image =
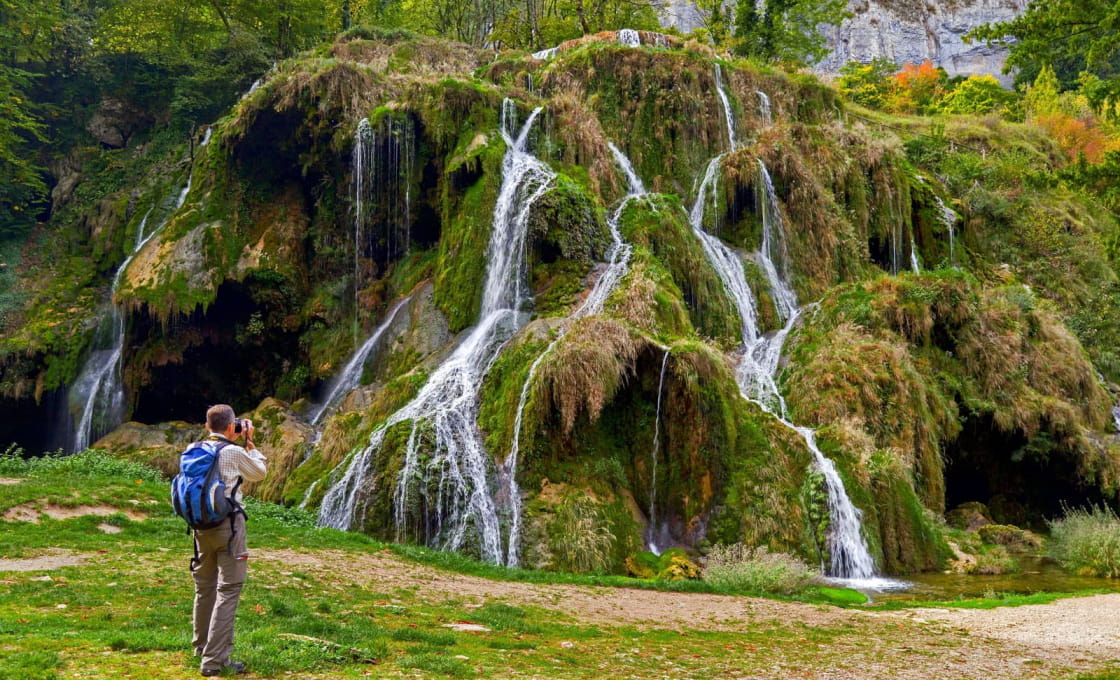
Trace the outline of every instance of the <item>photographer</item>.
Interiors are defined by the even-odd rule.
[[[193,614],[193,646],[196,655],[201,656],[201,675],[216,676],[225,672],[244,673],[244,664],[230,660],[234,642],[234,620],[247,570],[248,551],[246,542],[244,513],[238,511],[230,522],[224,522],[215,528],[194,531],[198,554],[198,566],[193,572],[195,591]],[[266,459],[252,442],[254,427],[250,420],[237,419],[230,405],[221,404],[210,407],[206,415],[209,440],[223,443],[218,461],[219,473],[234,501],[240,504],[241,494],[237,487],[241,481],[252,482],[263,480],[266,475]],[[243,446],[237,444],[236,440],[243,440]]]

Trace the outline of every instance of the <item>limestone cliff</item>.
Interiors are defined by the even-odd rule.
[[[854,15],[839,26],[826,31],[831,51],[829,56],[817,65],[817,70],[826,73],[836,72],[844,63],[851,61],[867,62],[875,58],[886,57],[900,63],[921,63],[927,59],[946,70],[950,76],[980,74],[992,74],[1008,85],[1011,77],[1002,73],[1007,51],[978,43],[966,44],[963,37],[972,29],[983,24],[1008,20],[1025,11],[1027,0],[942,0],[938,2],[916,2],[904,0],[850,0],[849,9]]]
[[[908,62],[917,64],[927,60],[945,69],[951,75],[992,74],[1006,84],[1010,84],[1011,77],[1002,73],[1007,51],[977,43],[966,44],[963,37],[972,29],[983,24],[1008,20],[1025,11],[1027,0],[947,0],[920,2],[909,0],[850,0],[848,8],[853,16],[838,26],[828,28],[824,33],[829,42],[830,54],[816,66],[816,71],[823,74],[835,73],[848,61],[868,62],[879,57],[889,58],[901,65]],[[688,0],[656,0],[663,26],[672,27],[686,33],[704,26],[704,13]]]

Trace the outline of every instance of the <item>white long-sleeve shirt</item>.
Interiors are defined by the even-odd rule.
[[[219,455],[219,473],[227,489],[227,493],[232,490],[240,476],[244,482],[256,482],[264,479],[267,473],[266,465],[267,459],[258,449],[248,450],[234,443],[230,443],[222,448]],[[220,434],[211,433],[209,438],[221,442],[230,442],[227,438]],[[242,494],[239,488],[234,500],[241,502]]]

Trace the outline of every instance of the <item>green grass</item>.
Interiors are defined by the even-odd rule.
[[[249,542],[255,556],[238,615],[236,659],[247,663],[254,677],[352,678],[362,676],[444,678],[535,677],[563,678],[642,677],[708,678],[766,672],[777,663],[804,669],[831,669],[861,649],[875,652],[868,640],[886,634],[893,645],[928,633],[911,624],[882,628],[869,618],[813,625],[775,620],[729,621],[716,630],[685,630],[673,625],[635,628],[579,619],[564,609],[562,599],[520,599],[503,582],[542,584],[541,593],[602,585],[714,592],[702,582],[656,583],[616,577],[566,575],[501,568],[414,546],[389,546],[360,535],[318,528],[309,513],[249,501]],[[47,571],[0,573],[0,679],[51,680],[66,678],[194,678],[197,662],[190,654],[190,605],[193,589],[186,565],[191,546],[182,522],[170,513],[166,482],[153,472],[94,452],[63,459],[51,458],[29,462],[0,455],[0,476],[21,481],[3,487],[0,514],[17,505],[105,504],[121,512],[107,519],[122,530],[108,535],[97,528],[107,517],[39,518],[39,523],[0,521],[0,557],[13,558],[49,555],[60,550],[84,556],[84,563]],[[430,566],[496,579],[486,595],[432,596]],[[809,596],[814,602],[859,605],[864,597],[855,591],[819,587]],[[355,565],[386,561],[393,566],[394,577],[421,570],[412,580],[379,582],[379,577],[355,571]],[[481,624],[486,631],[460,631],[448,626],[459,623]],[[147,518],[130,519],[122,513],[140,508]],[[960,645],[952,636],[936,644]]]

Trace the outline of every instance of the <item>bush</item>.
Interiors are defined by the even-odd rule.
[[[601,505],[588,497],[573,494],[565,498],[557,508],[555,519],[551,528],[551,548],[556,560],[556,567],[562,570],[584,573],[606,573],[611,566],[614,538],[611,532],[609,522]]]
[[[976,555],[976,560],[966,568],[966,573],[981,575],[999,575],[1019,572],[1021,568],[1016,559],[1002,546],[994,546]]]
[[[1049,554],[1065,568],[1080,575],[1114,578],[1120,577],[1120,519],[1112,509],[1107,507],[1094,507],[1090,510],[1078,509],[1067,509],[1065,518],[1049,522],[1052,540]]]
[[[816,572],[798,558],[782,553],[770,553],[766,547],[751,547],[739,543],[731,545],[717,545],[710,551],[704,573],[704,580],[721,590],[758,593],[768,593],[790,595],[800,592],[813,583],[817,576]]]

